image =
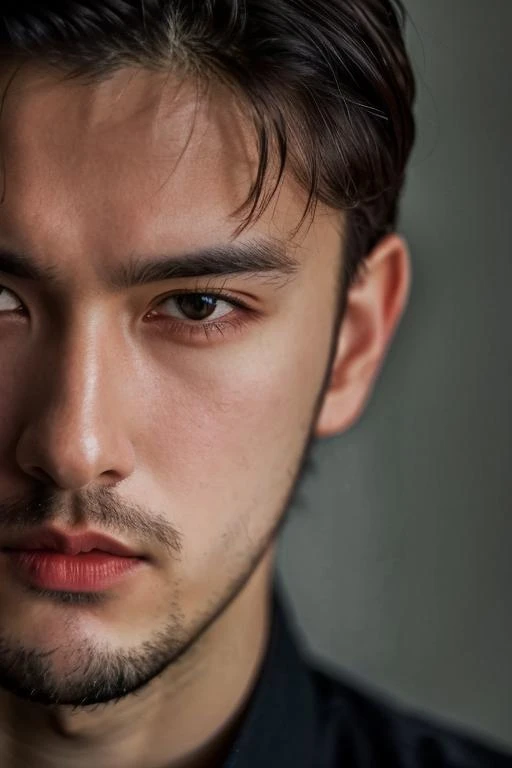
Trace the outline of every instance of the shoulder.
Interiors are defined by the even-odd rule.
[[[512,757],[457,732],[418,716],[408,714],[379,696],[372,694],[317,665],[310,665],[310,670],[317,706],[319,733],[316,751],[318,758],[318,768],[332,768],[344,766],[348,768],[512,768]]]

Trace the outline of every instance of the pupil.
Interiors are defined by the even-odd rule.
[[[196,320],[200,320],[207,319],[215,310],[217,302],[216,298],[197,294],[191,294],[180,297],[179,304],[181,310],[189,319]]]

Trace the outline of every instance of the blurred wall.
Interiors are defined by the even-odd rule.
[[[400,227],[411,247],[415,280],[410,305],[363,421],[345,435],[321,443],[315,451],[315,472],[305,481],[304,492],[281,541],[279,564],[297,618],[313,651],[410,705],[512,746],[512,477],[511,414],[512,366],[511,150],[512,0],[405,0],[413,24],[409,24],[408,39],[420,90],[417,111],[420,135],[410,168]]]

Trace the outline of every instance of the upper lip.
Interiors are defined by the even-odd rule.
[[[20,537],[2,548],[6,549],[27,550],[51,550],[61,553],[71,555],[97,550],[114,555],[128,557],[141,557],[138,553],[130,549],[125,545],[112,538],[100,533],[92,531],[87,531],[74,535],[55,528],[46,528]]]

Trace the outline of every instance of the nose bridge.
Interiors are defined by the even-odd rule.
[[[71,324],[63,341],[61,356],[55,367],[55,380],[52,386],[52,411],[57,425],[60,421],[74,450],[82,452],[89,461],[94,461],[100,449],[101,436],[99,430],[106,425],[103,420],[104,410],[102,399],[107,398],[109,394],[106,388],[109,384],[107,351],[102,338],[102,322],[100,317],[83,320],[76,320]]]
[[[46,370],[42,379],[43,385],[31,405],[31,417],[18,446],[19,462],[28,473],[49,476],[59,487],[74,488],[84,487],[102,476],[118,481],[132,470],[133,458],[131,447],[119,409],[122,400],[114,390],[116,386],[115,360],[111,360],[106,318],[97,315],[88,318],[85,314],[80,318],[75,318],[60,336],[47,359],[42,364]]]

